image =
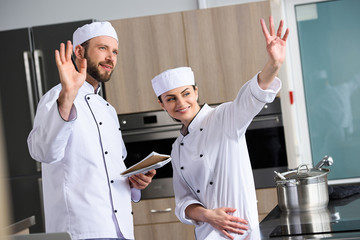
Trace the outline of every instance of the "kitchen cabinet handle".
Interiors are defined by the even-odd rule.
[[[168,208],[161,210],[157,210],[151,209],[150,212],[153,213],[167,213],[172,211],[172,208]]]
[[[34,55],[35,71],[37,82],[38,91],[39,97],[40,99],[43,95],[42,76],[41,68],[41,64],[42,54],[41,50],[34,50]]]
[[[23,54],[24,61],[25,73],[27,88],[28,95],[29,101],[30,115],[31,125],[33,125],[33,123],[35,115],[35,104],[34,102],[35,98],[33,94],[34,92],[32,81],[31,72],[32,72],[30,66],[30,61],[34,61],[33,60],[31,52],[27,51],[24,51]],[[41,172],[41,163],[37,161],[36,162],[36,170],[37,172]]]
[[[28,92],[29,104],[30,108],[31,122],[33,126],[33,122],[35,114],[35,106],[33,92],[32,86],[31,71],[30,66],[29,59],[31,59],[31,53],[28,51],[24,51],[23,54],[25,70],[26,80],[27,88]]]

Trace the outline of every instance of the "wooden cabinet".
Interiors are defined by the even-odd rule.
[[[140,240],[144,239],[149,240],[167,239],[178,240],[194,240],[194,226],[181,223],[177,218],[174,213],[175,207],[175,198],[161,198],[159,199],[142,200],[138,203],[133,203],[133,208],[135,231],[135,238]]]
[[[183,27],[182,13],[168,14],[112,21],[111,22],[117,32],[119,41],[119,49],[118,62],[111,79],[105,86],[106,98],[115,108],[118,114],[156,110],[161,109],[157,101],[157,98],[152,89],[151,79],[164,70],[171,68],[188,65],[186,57],[185,42]]]
[[[199,88],[199,97],[200,103],[219,103],[233,100],[242,85],[259,71],[261,70],[267,60],[264,37],[261,29],[260,18],[267,20],[270,13],[270,7],[268,1],[250,3],[223,7],[182,12],[145,17],[117,20],[111,21],[118,34],[119,40],[119,50],[118,63],[115,69],[111,80],[105,84],[106,99],[115,107],[118,114],[156,110],[161,109],[151,86],[151,79],[164,70],[181,66],[191,66],[195,74],[195,80]]]
[[[261,189],[256,189],[256,193],[258,202],[258,207],[259,221],[262,221],[268,214],[278,203],[277,197],[277,193],[276,188],[265,188]]]
[[[243,4],[226,7],[213,8],[195,11],[183,12],[188,61],[195,74],[195,79],[199,89],[199,99],[200,103],[214,104],[233,100],[241,87],[245,82],[253,77],[265,64],[267,60],[267,54],[265,46],[265,42],[261,28],[260,22],[260,18],[266,19],[270,14],[269,2],[257,2],[255,3]]]

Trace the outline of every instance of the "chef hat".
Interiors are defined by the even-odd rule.
[[[73,34],[73,49],[74,51],[76,46],[83,43],[92,38],[100,36],[108,36],[112,37],[118,41],[117,35],[115,30],[112,26],[110,22],[105,21],[103,22],[94,22],[89,24],[85,24],[84,26],[78,28]]]
[[[163,72],[158,75],[152,79],[152,86],[156,95],[159,96],[164,93],[170,90],[183,86],[191,85],[195,85],[194,76],[194,74],[190,67],[180,67],[178,68],[170,69]]]

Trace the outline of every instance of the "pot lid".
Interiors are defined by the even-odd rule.
[[[329,169],[315,168],[309,168],[308,165],[304,164],[302,164],[295,170],[283,173],[281,174],[288,180],[293,179],[297,180],[302,179],[316,178],[321,177],[329,173]]]

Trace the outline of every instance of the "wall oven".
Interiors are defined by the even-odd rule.
[[[276,98],[274,102],[270,104],[266,104],[259,114],[253,120],[246,133],[246,138],[255,181],[256,188],[275,187],[274,175],[274,171],[282,172],[287,171],[287,162],[286,151],[280,104],[280,99]],[[128,154],[124,164],[128,167],[136,163],[153,151],[164,154],[170,154],[172,145],[180,133],[181,124],[172,120],[165,111],[152,111],[139,113],[118,115],[125,144],[127,149]],[[152,182],[146,189],[142,191],[142,199],[169,197],[174,196],[172,181],[172,167],[170,163],[157,170],[157,173]]]

